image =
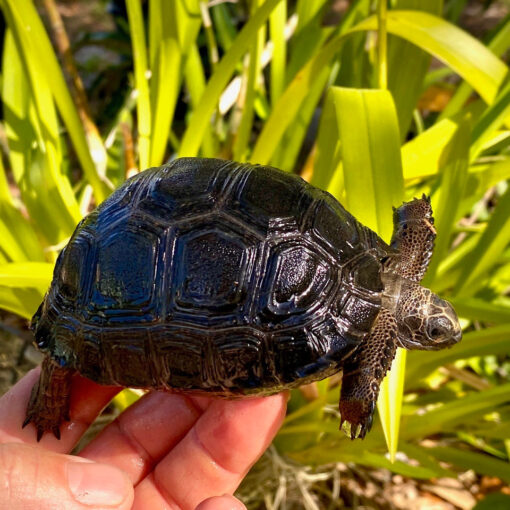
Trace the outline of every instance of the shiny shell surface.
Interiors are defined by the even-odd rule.
[[[371,231],[363,226],[330,195],[315,188],[298,177],[275,169],[214,159],[182,158],[162,167],[147,170],[130,179],[81,222],[57,262],[51,288],[33,321],[37,344],[55,360],[100,383],[147,388],[170,388],[178,390],[206,392],[227,397],[274,392],[328,376],[340,369],[344,359],[353,352],[371,328],[379,311],[382,287],[379,262],[389,248]]]

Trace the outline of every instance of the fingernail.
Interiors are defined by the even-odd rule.
[[[121,471],[111,466],[104,464],[92,463],[70,462],[67,469],[68,484],[73,497],[81,504],[89,505],[116,506],[123,502],[127,496],[129,489],[128,483],[126,478]]]

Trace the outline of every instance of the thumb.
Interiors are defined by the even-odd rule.
[[[133,499],[133,487],[127,475],[113,466],[93,462],[77,457],[54,453],[34,446],[17,443],[0,445],[0,510],[51,510],[57,507],[63,510],[93,510],[106,509],[127,510],[131,507]]]

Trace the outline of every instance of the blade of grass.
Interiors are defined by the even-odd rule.
[[[81,217],[79,208],[67,177],[62,174],[62,148],[54,105],[48,85],[41,75],[40,63],[30,56],[27,60],[20,49],[21,39],[16,39],[15,32],[8,30],[4,45],[3,62],[4,78],[2,82],[2,99],[11,168],[15,179],[20,189],[23,199],[32,219],[48,242],[54,245],[68,237]]]
[[[144,22],[140,0],[126,0],[126,5],[133,50],[134,79],[137,96],[138,141],[139,165],[140,169],[148,168],[150,163],[151,123],[151,110],[148,79],[147,51],[145,35]]]
[[[12,263],[0,265],[0,286],[15,288],[19,288],[32,287],[40,290],[43,294],[51,283],[53,272],[54,264],[41,262],[25,262],[23,263]]]
[[[460,276],[457,281],[455,288],[455,293],[460,296],[472,296],[480,287],[483,282],[482,278],[495,264],[510,241],[510,188],[500,198],[485,230],[478,241],[475,247],[465,258]]]
[[[0,286],[0,308],[9,311],[27,319],[31,319],[42,300],[43,296],[40,292],[34,289],[14,289]]]
[[[259,28],[264,24],[273,10],[280,0],[268,0],[257,10],[239,33],[234,43],[221,60],[206,87],[200,103],[194,111],[182,141],[179,153],[180,157],[188,156],[193,157],[197,155],[212,114],[218,103],[220,95],[227,84],[242,55],[249,49]]]
[[[473,416],[482,419],[483,415],[493,412],[497,406],[508,401],[508,393],[510,390],[510,384],[504,384],[489,389],[477,392],[472,392],[461,398],[458,398],[439,407],[418,415],[417,414],[407,417],[405,428],[402,432],[403,437],[407,439],[424,437],[435,433],[455,430],[460,424],[460,426]]]
[[[393,96],[399,120],[401,139],[405,141],[412,119],[413,111],[422,92],[424,80],[430,65],[431,58],[429,54],[406,41],[394,36],[389,36],[388,41],[388,88]],[[442,0],[399,0],[392,6],[396,10],[407,9],[417,11],[424,11],[441,16]],[[402,65],[403,61],[407,65]]]
[[[285,84],[286,63],[287,55],[287,44],[285,39],[284,32],[287,16],[287,3],[283,1],[276,6],[269,18],[270,37],[273,45],[273,54],[270,66],[270,89],[271,105],[275,104],[283,92]]]
[[[460,111],[469,98],[473,91],[472,87],[468,82],[464,82],[456,89],[455,93],[439,116],[439,120],[441,120],[454,115]],[[487,47],[497,56],[500,57],[508,47],[510,43],[510,17],[508,17],[506,23],[505,21],[491,40]]]
[[[510,484],[510,464],[506,461],[500,460],[489,456],[485,454],[478,453],[451,447],[445,447],[440,446],[436,447],[426,448],[423,449],[433,455],[441,461],[454,464],[463,470],[468,470],[476,466],[476,472],[492,477],[496,477]]]
[[[153,107],[152,120],[153,124],[151,130],[152,136],[150,148],[150,156],[148,166],[159,166],[163,161],[168,141],[168,136],[173,118],[181,83],[181,53],[176,39],[170,38],[165,38],[161,42],[156,62],[156,66],[153,70],[151,85],[154,91],[151,97],[151,106]]]
[[[449,145],[445,150],[444,166],[440,176],[440,185],[437,192],[432,196],[432,205],[437,233],[433,256],[431,260],[425,277],[422,284],[428,288],[434,279],[439,262],[443,260],[449,248],[451,234],[455,223],[461,213],[459,209],[467,180],[468,160],[468,150],[470,138],[470,126],[466,123],[461,123]]]
[[[386,241],[390,241],[392,230],[392,206],[400,206],[403,198],[403,184],[400,154],[400,139],[393,101],[389,92],[378,90],[362,90],[333,87],[329,90],[332,95],[338,121],[343,157],[345,185],[347,198],[346,207],[360,222],[376,231]]]
[[[392,207],[400,206],[403,196],[403,183],[400,153],[400,139],[397,116],[391,94],[385,90],[361,90],[332,87],[330,91],[336,112],[341,142],[346,196],[346,208],[363,224],[374,230],[389,243],[392,232]],[[378,407],[391,457],[394,461],[398,440],[398,434],[405,365],[405,354],[399,352],[390,371],[391,377],[383,382],[378,402]]]
[[[489,105],[493,102],[508,70],[504,62],[497,57],[484,45],[466,32],[438,17],[424,12],[414,11],[401,11],[393,10],[388,12],[387,23],[388,32],[407,40],[421,48],[442,61],[473,86],[473,87]],[[373,16],[356,25],[355,30],[377,30],[377,18]]]
[[[245,79],[245,92],[242,96],[244,100],[241,106],[242,113],[239,128],[236,134],[233,149],[234,160],[242,162],[246,160],[247,154],[247,148],[252,129],[254,110],[254,102],[258,86],[257,82],[260,74],[261,66],[260,57],[264,46],[265,38],[265,28],[261,27],[254,35],[254,39],[249,54],[249,62]],[[253,0],[252,5],[252,16],[259,6],[259,0]]]
[[[100,203],[107,195],[108,191],[106,185],[102,182],[93,162],[89,149],[85,133],[78,114],[71,98],[59,64],[43,25],[32,2],[28,0],[1,0],[0,5],[18,43],[24,61],[31,61],[36,64],[38,69],[38,81],[44,77],[52,94],[61,116],[66,126],[87,179],[93,187],[96,198]],[[39,87],[39,81],[34,82],[34,88]]]
[[[416,179],[422,179],[437,174],[442,166],[447,153],[446,149],[450,145],[458,130],[461,120],[445,119],[432,126],[421,134],[402,146],[402,162],[404,178],[407,181],[412,181]]]
[[[510,336],[510,324],[507,323],[482,330],[465,333],[461,342],[451,349],[426,353],[426,354],[415,351],[409,353],[408,358],[408,364],[406,376],[406,384],[415,386],[418,382],[440,366],[459,360],[480,356],[503,354],[508,353],[508,339]]]
[[[507,84],[495,99],[493,103],[489,106],[475,125],[473,129],[471,149],[471,162],[477,158],[485,144],[499,127],[503,124],[510,114],[510,84]]]

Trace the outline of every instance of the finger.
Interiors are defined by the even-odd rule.
[[[133,487],[125,473],[109,465],[98,464],[74,457],[50,452],[32,445],[9,443],[0,446],[0,507],[12,510],[52,510],[57,507],[63,510],[88,510],[114,508],[118,510],[127,510],[131,508],[133,497]]]
[[[204,501],[197,506],[195,510],[246,510],[245,505],[235,497],[230,495],[223,495],[209,498]]]
[[[188,433],[176,446],[135,489],[135,500],[133,509],[142,510],[145,500],[158,501],[163,508],[165,504],[170,508],[177,507],[186,510],[193,509],[204,500],[210,497],[227,493],[232,494],[248,470],[270,444],[284,418],[287,397],[286,393],[269,397],[230,401],[214,400]]]
[[[88,445],[80,452],[80,456],[99,462],[109,463],[125,471],[130,477],[134,486],[152,470],[156,463],[183,438],[199,417],[202,411],[194,403],[190,398],[182,395],[160,392],[152,392],[143,397],[125,411],[111,424],[107,427]]]
[[[45,448],[53,451],[62,453],[71,451],[74,446],[100,412],[121,388],[101,386],[79,376],[74,376],[72,381],[70,411],[71,422],[63,422],[61,428],[61,440],[57,440],[51,433],[45,433],[39,444]],[[39,376],[40,369],[39,367],[31,371],[5,394],[0,399],[0,443],[15,442],[22,442],[32,444],[37,443],[36,431],[32,424],[22,428],[31,391]]]

